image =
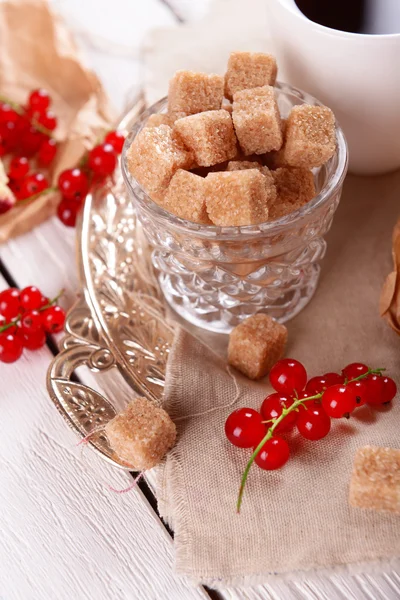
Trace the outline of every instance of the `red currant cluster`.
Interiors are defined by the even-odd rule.
[[[9,154],[14,156],[9,165],[9,171],[10,187],[17,200],[25,200],[42,192],[49,187],[49,183],[40,169],[47,169],[55,157],[57,150],[57,144],[51,133],[57,127],[57,120],[53,112],[49,108],[52,100],[44,89],[33,90],[28,99],[27,106],[23,107],[13,102],[0,102],[0,157]],[[13,207],[13,201],[9,198],[0,202],[0,215]],[[34,171],[30,171],[33,166]]]
[[[270,371],[269,380],[275,391],[264,399],[259,412],[250,408],[242,408],[234,411],[225,422],[225,435],[233,445],[242,448],[253,448],[253,453],[244,472],[238,500],[238,511],[240,507],[244,488],[249,470],[254,461],[263,470],[273,470],[281,468],[289,460],[290,450],[287,440],[279,434],[284,434],[296,429],[303,438],[314,441],[324,438],[330,431],[332,418],[348,417],[356,408],[365,404],[380,405],[391,402],[397,393],[396,383],[390,378],[382,375],[382,369],[373,370],[363,363],[353,363],[346,366],[341,374],[330,373],[307,380],[306,368],[299,362],[293,359],[284,359],[277,362]]]
[[[121,153],[125,138],[121,132],[117,131],[111,131],[105,137],[104,142],[95,146],[81,162],[82,166],[66,170],[61,173],[58,180],[58,188],[62,196],[57,212],[59,218],[64,225],[74,227],[76,222],[77,215],[92,184],[100,182],[107,177],[113,174],[117,163],[117,156]]]
[[[8,288],[0,293],[0,362],[11,363],[19,359],[24,349],[35,350],[41,348],[46,342],[46,335],[60,332],[63,328],[65,320],[65,311],[56,304],[62,293],[59,294],[52,300],[42,295],[41,291],[36,286],[29,286],[20,291],[15,288]]]
[[[82,160],[79,166],[63,171],[59,176],[56,188],[50,188],[48,179],[42,171],[49,168],[57,153],[57,144],[51,133],[57,127],[57,119],[49,109],[51,98],[46,90],[38,89],[31,92],[26,108],[9,101],[0,102],[0,157],[9,154],[14,156],[10,161],[8,170],[9,186],[17,201],[30,201],[46,191],[59,191],[62,195],[57,211],[58,216],[65,226],[75,226],[77,215],[92,184],[100,182],[107,177],[113,174],[125,140],[124,135],[119,131],[110,131],[105,137],[103,142],[95,146]],[[11,197],[0,198],[0,215],[13,208],[15,202]]]

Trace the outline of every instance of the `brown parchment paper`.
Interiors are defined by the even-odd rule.
[[[395,226],[393,233],[392,253],[393,257],[394,269],[388,276],[383,286],[380,301],[380,310],[381,316],[385,318],[393,329],[400,334],[400,218]]]
[[[51,172],[52,183],[62,170],[74,166],[83,154],[109,127],[112,116],[102,85],[96,76],[82,65],[72,36],[60,18],[52,12],[44,0],[9,0],[0,4],[0,94],[23,105],[30,91],[39,87],[45,87],[53,99],[52,107],[58,118],[56,134],[61,144]],[[54,214],[59,198],[55,193],[42,196],[31,204],[18,205],[0,217],[0,243],[10,238],[28,231]]]

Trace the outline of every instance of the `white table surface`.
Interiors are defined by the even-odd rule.
[[[393,600],[400,597],[400,577],[388,569],[387,574],[376,576],[362,575],[345,577],[333,574],[317,581],[280,582],[251,589],[228,590],[216,593],[194,585],[173,573],[173,539],[141,490],[137,489],[127,494],[117,495],[107,489],[108,483],[122,489],[131,482],[128,475],[115,470],[92,452],[76,447],[77,439],[62,420],[49,399],[45,385],[45,375],[53,353],[46,347],[34,353],[26,352],[18,362],[11,365],[0,365],[1,398],[0,441],[0,600],[83,600],[89,598],[97,600],[188,600],[212,598],[239,600],[312,600]],[[140,45],[147,31],[153,27],[174,25],[177,21],[201,18],[207,9],[208,0],[54,0],[54,7],[62,13],[76,34],[86,60],[100,76],[115,106],[121,111],[134,87],[141,84]],[[60,288],[66,288],[65,307],[72,305],[78,289],[74,255],[74,234],[54,217],[31,232],[0,246],[3,275],[9,274],[18,286],[38,285],[46,295],[54,296]],[[101,388],[109,398],[129,391],[118,387],[112,376],[102,380]],[[7,286],[4,277],[0,277],[0,290]]]

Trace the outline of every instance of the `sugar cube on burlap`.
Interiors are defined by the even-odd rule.
[[[162,202],[163,197],[173,175],[179,169],[190,169],[193,165],[193,155],[174,134],[172,128],[163,124],[155,127],[146,127],[139,132],[132,143],[127,153],[127,160],[128,170],[155,202]]]
[[[214,74],[209,74],[184,70],[180,70],[175,73],[169,84],[168,101],[168,111],[173,120],[201,112],[220,109],[222,104],[224,93],[224,77]]]
[[[389,511],[400,515],[400,449],[365,446],[358,449],[355,455],[349,493],[349,502],[352,506],[361,508],[374,509],[378,511]]]
[[[322,166],[332,157],[336,150],[335,119],[333,112],[329,108],[322,106],[313,106],[304,104],[293,107],[287,120],[285,135],[285,144],[282,150],[282,158],[285,163],[292,166],[311,168]]]
[[[271,54],[244,52],[233,52],[230,56],[225,77],[225,93],[228,99],[232,99],[235,93],[242,90],[269,85],[273,86],[275,82],[277,74],[277,64],[275,59]]]
[[[197,165],[207,167],[229,160],[235,157],[237,153],[236,139],[231,116],[225,109],[203,112],[180,119],[175,122],[175,130],[181,138],[183,142],[193,153]]]
[[[208,216],[206,208],[206,188],[205,179],[198,175],[181,169],[179,169],[172,178],[164,198],[163,207],[170,212],[183,219],[194,222],[204,224],[210,224],[211,222]]]
[[[256,168],[238,171],[228,171],[208,174],[205,180],[206,184],[206,199],[208,215],[213,223],[220,226],[243,226],[266,222],[268,218],[268,200],[266,179]]]
[[[283,357],[284,352],[287,340],[287,330],[285,326],[279,323],[269,316],[264,314],[257,314],[248,318],[234,328],[230,334],[228,350],[228,363],[251,379],[258,379],[265,376],[276,362]]]
[[[282,134],[281,119],[275,96],[274,88],[270,86],[242,90],[234,94],[232,117],[236,134],[241,148],[245,154],[263,154],[281,148],[283,140]]]
[[[125,410],[115,416],[105,427],[105,431],[109,444],[118,456],[129,465],[140,471],[150,469],[159,463],[174,444],[176,439],[176,427],[165,410],[157,407],[150,401],[143,397],[137,397],[129,403]]]

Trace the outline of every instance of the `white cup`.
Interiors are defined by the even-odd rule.
[[[373,175],[394,170],[400,167],[400,34],[373,35],[350,33],[331,29],[311,21],[301,13],[293,0],[269,0],[270,24],[280,71],[278,75],[280,79],[308,92],[332,108],[346,136],[349,146],[350,169],[353,173]]]

